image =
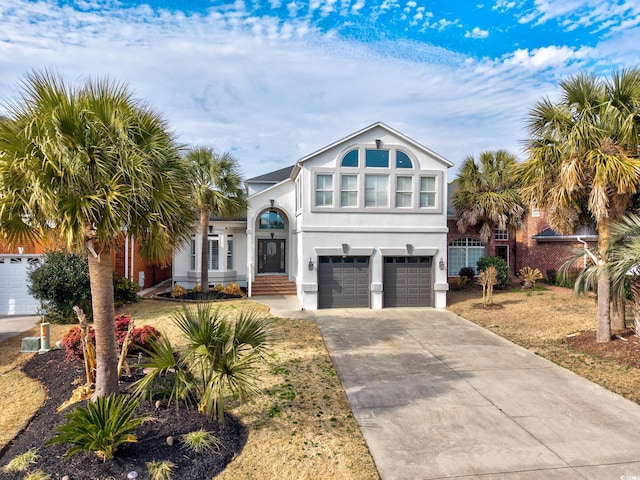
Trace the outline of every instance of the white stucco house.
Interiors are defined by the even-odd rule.
[[[252,293],[252,287],[264,277],[283,276],[293,283],[302,309],[345,307],[383,308],[402,306],[423,306],[445,308],[447,289],[447,171],[452,165],[449,161],[399,132],[381,123],[375,123],[298,160],[293,166],[247,180],[248,206],[246,218],[228,221],[212,220],[209,229],[210,284],[236,282]],[[173,261],[173,282],[191,288],[198,283],[200,238],[198,233],[190,243],[175,253]]]

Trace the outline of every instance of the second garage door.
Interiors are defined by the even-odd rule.
[[[363,307],[369,307],[369,257],[361,256],[342,257],[338,256],[321,256],[318,260],[318,308]]]
[[[432,306],[432,257],[384,257],[384,284],[383,288],[384,294],[384,307],[427,307]]]

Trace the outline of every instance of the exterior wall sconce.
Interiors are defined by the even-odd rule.
[[[274,238],[274,232],[271,232],[270,234],[272,241]]]
[[[312,258],[310,258],[308,265],[308,267],[309,271],[313,271],[314,268],[314,264]]]
[[[444,259],[441,257],[439,261],[439,266],[440,270],[445,270],[445,266],[446,267]]]
[[[274,208],[275,201],[274,199],[270,199],[271,210],[272,209]]]
[[[375,139],[376,147],[378,149],[380,149],[382,145],[382,140],[380,139]]]
[[[344,243],[340,246],[342,246],[343,255],[347,255],[349,251],[350,247],[349,244]]]

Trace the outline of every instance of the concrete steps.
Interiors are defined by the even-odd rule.
[[[265,275],[261,276],[256,276],[252,284],[252,296],[271,295],[297,295],[296,286],[295,282],[289,281],[287,275]]]

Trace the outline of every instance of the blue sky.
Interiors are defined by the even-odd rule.
[[[483,1],[447,0],[261,0],[257,1],[89,0],[2,0],[0,7],[0,97],[6,101],[15,98],[18,84],[29,70],[54,69],[71,81],[104,74],[126,83],[164,116],[185,145],[206,145],[236,153],[246,178],[293,164],[300,157],[379,120],[415,139],[458,165],[467,156],[502,147],[522,157],[527,112],[539,98],[557,96],[558,81],[582,70],[608,76],[614,68],[640,66],[640,2],[636,0],[489,0]]]

